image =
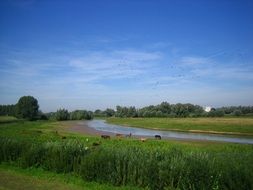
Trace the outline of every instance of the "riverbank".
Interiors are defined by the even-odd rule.
[[[186,132],[197,133],[211,134],[230,135],[236,135],[253,137],[253,118],[107,118],[106,121],[111,124],[121,125],[124,126],[141,128],[157,130],[170,131]]]
[[[67,124],[65,128],[67,130],[73,132],[77,134],[101,136],[102,135],[110,135],[111,137],[122,138],[129,138],[131,133],[131,138],[140,139],[156,139],[155,137],[164,139],[165,140],[187,141],[211,142],[209,143],[216,142],[220,143],[225,142],[235,143],[248,144],[253,144],[253,138],[245,138],[245,136],[232,136],[216,134],[201,134],[185,132],[181,132],[156,130],[139,128],[133,127],[129,127],[118,125],[107,124],[104,120],[91,120],[93,121],[71,122],[64,123]]]

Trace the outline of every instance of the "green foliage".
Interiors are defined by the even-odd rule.
[[[117,109],[115,116],[120,117],[136,117],[138,116],[137,111],[135,107],[131,107],[127,108],[127,107],[116,106],[116,111]]]
[[[195,117],[204,116],[204,111],[202,107],[197,105],[189,104],[179,104],[181,103],[175,104],[170,104],[166,102],[162,102],[161,104],[155,106],[153,105],[145,107],[142,108],[137,110],[135,107],[125,107],[117,106],[116,109],[117,110],[115,116],[118,117],[190,117],[188,116]]]
[[[89,120],[93,119],[93,113],[89,111],[83,110],[76,110],[70,113],[70,119],[73,120],[82,120],[84,119]]]
[[[95,109],[94,116],[97,117],[106,117],[106,115],[105,111],[103,111],[99,109],[97,109],[96,111]]]
[[[69,120],[70,116],[69,112],[67,111],[69,110],[63,109],[59,109],[55,114],[55,119],[58,121]]]
[[[93,113],[91,111],[81,110],[76,110],[72,112],[68,112],[68,110],[64,109],[60,109],[56,111],[58,112],[53,113],[55,112],[48,113],[47,112],[46,117],[52,120],[62,121],[67,120],[89,120],[93,119]]]
[[[12,166],[8,164],[0,164],[0,189],[3,190],[22,190],[76,190],[132,190],[136,190],[140,188],[126,186],[122,187],[116,187],[111,185],[95,183],[96,182],[86,182],[80,177],[69,174],[57,174],[53,172],[46,171],[40,168],[29,168],[23,169],[19,167]]]
[[[253,189],[252,173],[253,169],[253,151],[246,153],[243,152],[239,153],[231,151],[224,154],[207,151],[192,150],[184,151],[179,147],[173,147],[165,149],[153,148],[138,146],[111,146],[91,147],[88,144],[78,140],[70,140],[51,142],[38,143],[29,141],[23,141],[6,138],[0,138],[1,149],[0,161],[3,162],[15,161],[21,166],[25,168],[30,167],[40,167],[50,171],[54,171],[60,173],[73,173],[80,176],[85,180],[105,183],[109,183],[115,185],[132,185],[142,187],[149,189],[209,189]]]
[[[222,118],[218,117],[212,118],[208,117],[196,118],[143,118],[117,118],[106,118],[107,122],[114,124],[129,126],[135,127],[156,129],[165,130],[191,131],[194,130],[200,132],[211,132],[209,131],[220,133],[227,133],[232,134],[249,135],[253,136],[253,118],[237,118],[239,117],[234,118],[228,117],[230,118]]]
[[[188,103],[184,104],[180,103],[174,104],[170,104],[167,102],[162,102],[161,104],[157,105],[152,105],[137,109],[133,106],[129,107],[116,106],[116,110],[115,114],[112,109],[108,109],[104,111],[98,110],[95,111],[95,116],[103,117],[107,116],[108,117],[114,116],[119,117],[148,117],[146,118],[155,117],[171,117],[169,118],[178,117],[182,118],[185,117],[222,117],[226,115],[242,116],[241,115],[249,116],[253,115],[253,106],[237,106],[225,107],[214,109],[214,108],[208,113],[204,111],[203,107],[199,106],[200,105],[195,105]]]
[[[223,117],[224,115],[224,111],[219,109],[215,110],[217,109],[212,109],[209,113],[208,111],[208,116],[211,117]]]
[[[31,96],[24,96],[20,98],[17,104],[17,115],[20,119],[21,118],[32,120],[36,119],[38,115],[38,111],[39,107],[37,99]]]
[[[0,124],[7,123],[11,123],[16,122],[19,120],[15,117],[11,116],[0,116]]]
[[[242,115],[242,111],[237,109],[238,110],[234,110],[232,113],[232,115],[237,116],[241,116]]]
[[[12,116],[16,116],[16,105],[0,105],[0,116],[6,116],[7,115]]]
[[[107,117],[111,117],[115,115],[115,111],[112,109],[108,108],[105,110],[105,114]]]

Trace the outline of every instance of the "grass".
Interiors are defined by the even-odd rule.
[[[253,136],[253,118],[109,118],[106,120],[108,123],[136,127],[153,129],[164,130],[171,130],[182,131],[195,132],[212,133],[229,134],[248,135]]]
[[[5,123],[9,123],[18,121],[19,120],[15,117],[11,116],[0,116],[0,124]]]
[[[32,175],[36,176],[36,172],[41,173],[46,173],[44,177],[36,179],[34,183],[50,183],[45,185],[49,190],[52,182],[56,182],[55,186],[62,185],[66,188],[80,188],[85,187],[92,189],[94,184],[94,189],[106,189],[108,184],[109,189],[118,186],[131,186],[149,189],[253,189],[253,146],[240,144],[211,142],[192,142],[161,140],[149,140],[142,142],[137,139],[120,139],[114,138],[106,140],[93,136],[80,135],[69,133],[66,129],[67,122],[39,121],[27,122],[29,121],[18,121],[13,123],[0,123],[0,162],[5,163],[3,167],[18,166],[14,169],[14,173],[21,168],[17,180],[14,174],[14,180],[22,184],[30,183]],[[65,179],[70,178],[74,184],[69,184]],[[51,181],[49,175],[58,176]],[[12,171],[5,173],[0,175],[9,175]],[[100,145],[94,147],[93,143],[99,143]],[[8,171],[5,167],[1,170]],[[11,180],[13,176],[9,176]]]
[[[18,167],[12,166],[5,164],[0,164],[0,189],[7,190],[18,190],[22,189],[29,190],[83,190],[131,190],[138,189],[140,188],[128,187],[115,187],[111,185],[101,184],[93,182],[87,182],[83,181],[80,177],[69,174],[57,174],[53,172],[46,171],[39,168],[31,168],[23,169]]]

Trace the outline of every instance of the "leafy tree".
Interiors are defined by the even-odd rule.
[[[219,109],[211,109],[211,110],[208,114],[209,117],[220,117],[224,116],[224,111]]]
[[[68,111],[69,110],[64,109],[61,109],[57,110],[57,111],[55,115],[55,119],[59,121],[68,120],[69,120],[70,115]]]
[[[96,111],[95,109],[94,116],[99,117],[105,117],[106,115],[105,111],[103,111],[99,109],[97,109]]]
[[[105,111],[105,113],[107,117],[111,117],[115,115],[115,111],[113,109],[107,108]]]
[[[39,107],[37,99],[31,96],[24,96],[20,98],[17,104],[17,115],[20,119],[21,118],[32,120],[36,119],[38,115],[38,111]]]
[[[234,110],[232,114],[235,116],[241,116],[242,115],[242,111],[240,110]]]
[[[89,111],[83,110],[76,110],[70,113],[70,119],[73,120],[82,120],[84,119],[89,120],[93,118],[93,113]]]

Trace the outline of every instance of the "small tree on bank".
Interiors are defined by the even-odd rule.
[[[69,112],[67,111],[69,110],[64,109],[61,109],[57,110],[57,111],[55,115],[55,119],[59,121],[68,120],[69,120],[70,116]]]
[[[32,120],[36,119],[38,115],[38,111],[39,107],[37,99],[31,96],[24,96],[20,98],[16,106],[17,110],[17,117],[20,118],[31,120]]]

